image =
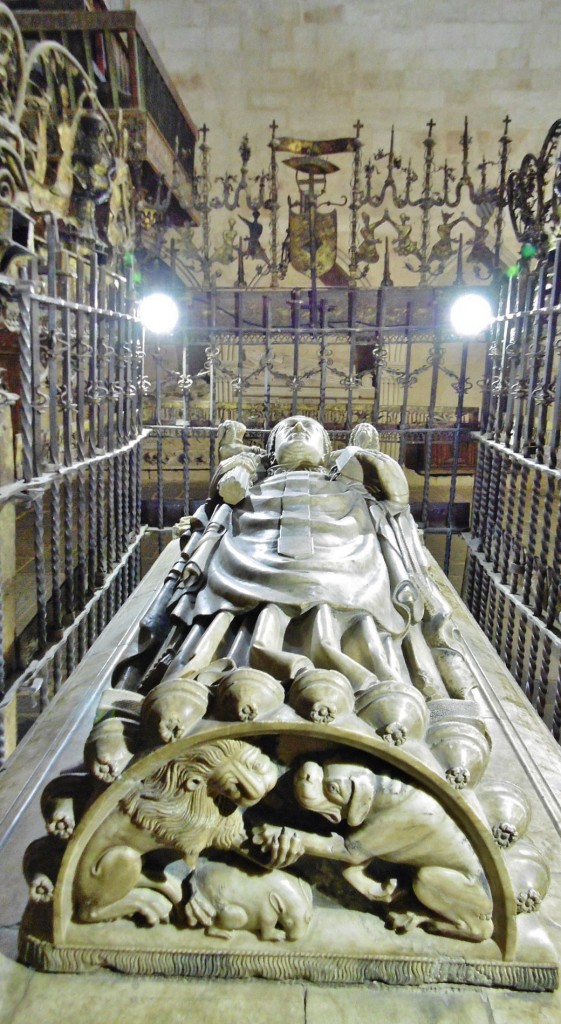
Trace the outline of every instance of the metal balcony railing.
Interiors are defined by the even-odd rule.
[[[59,42],[71,52],[98,86],[98,99],[110,113],[120,112],[129,134],[129,149],[135,160],[147,162],[158,177],[163,176],[170,182],[179,175],[179,186],[188,191],[192,180],[197,129],[177,92],[136,12],[72,9],[67,4],[60,10],[30,8],[21,2],[11,3],[27,46],[47,38]]]

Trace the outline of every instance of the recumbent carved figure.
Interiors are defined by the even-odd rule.
[[[294,415],[272,429],[266,451],[244,447],[242,424],[223,424],[219,453],[225,454],[214,477],[207,506],[188,520],[181,561],[175,566],[155,606],[145,621],[140,653],[121,669],[116,684],[148,692],[161,680],[193,675],[224,656],[233,668],[245,665],[267,672],[286,686],[304,671],[319,668],[342,672],[358,692],[378,681],[412,684],[428,699],[467,696],[475,684],[450,621],[448,606],[430,579],[425,554],[408,506],[408,482],[397,462],[379,450],[376,428],[364,423],[353,430],[349,447],[333,454],[325,428],[308,417]]]

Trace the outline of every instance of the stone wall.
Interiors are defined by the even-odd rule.
[[[543,0],[431,0],[216,0],[129,0],[121,0],[112,6],[135,6],[196,123],[210,125],[214,167],[217,174],[227,165],[235,169],[240,136],[248,130],[257,164],[266,162],[268,127],[274,116],[282,133],[315,138],[352,134],[352,125],[358,116],[364,123],[363,136],[367,152],[387,144],[389,129],[395,122],[398,148],[412,154],[426,133],[425,125],[431,116],[437,121],[436,137],[454,153],[466,112],[470,117],[475,153],[494,159],[505,113],[512,117],[513,154],[519,158],[528,150],[538,150],[549,124],[561,115],[558,91],[561,38],[561,5]]]

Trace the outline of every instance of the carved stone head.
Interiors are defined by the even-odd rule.
[[[251,807],[258,803],[274,786],[277,780],[277,767],[259,748],[246,743],[229,740],[222,745],[225,750],[232,749],[230,757],[226,756],[214,769],[208,780],[208,791],[212,797],[225,797],[240,807]]]
[[[379,450],[379,435],[377,429],[371,424],[367,422],[361,422],[354,427],[351,433],[349,440],[350,445],[359,447],[363,449],[377,451]]]
[[[376,777],[373,772],[359,765],[328,762],[322,766],[314,762],[305,762],[298,770],[294,779],[295,794],[300,805],[306,809],[320,814],[335,824],[345,819],[352,828],[360,825],[367,817],[372,805],[376,788]]]
[[[285,419],[275,426],[269,435],[268,446],[268,453],[273,462],[286,469],[311,468],[316,468],[326,464],[331,453],[331,447],[328,435],[321,424],[309,417],[303,416],[293,416]]]

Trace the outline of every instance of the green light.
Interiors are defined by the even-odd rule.
[[[520,272],[520,264],[518,263],[507,267],[505,271],[505,276],[509,278],[514,278],[518,276]]]
[[[137,271],[133,273],[133,283],[136,284],[140,284],[142,281],[142,274],[138,271]]]
[[[123,257],[123,262],[125,266],[130,267],[134,266],[134,254],[131,252],[126,252]]]
[[[535,246],[530,243],[524,243],[521,248],[521,255],[523,259],[530,259],[536,256],[537,251]]]

